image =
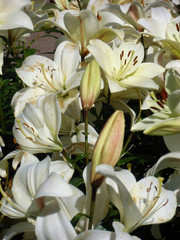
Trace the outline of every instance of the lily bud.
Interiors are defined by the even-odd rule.
[[[99,95],[101,87],[101,74],[99,64],[95,61],[97,60],[92,60],[87,66],[82,78],[81,82],[80,87],[81,100],[83,109],[85,109],[89,110],[92,106],[94,102],[97,98]]]
[[[122,149],[123,142],[124,136],[124,130],[125,126],[124,121],[124,116],[123,112],[118,110],[118,111],[114,112],[113,114],[108,120],[101,132],[94,148],[93,156],[92,160],[91,177],[91,184],[96,187],[100,186],[104,178],[104,176],[98,173],[96,173],[96,167],[101,164],[107,164],[112,166],[113,167],[115,166],[120,156]]]

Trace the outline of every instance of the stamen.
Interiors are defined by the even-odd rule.
[[[19,127],[18,130],[22,131],[21,132],[26,138],[27,139],[31,141],[36,144],[43,146],[48,146],[42,143],[38,142],[37,142],[31,137],[27,136],[27,135],[22,128],[21,123],[21,119],[16,119],[17,122]],[[22,124],[26,126],[24,123]]]
[[[167,199],[165,203],[164,202],[163,206],[166,206],[169,201],[169,199]]]
[[[179,33],[180,31],[179,23],[176,23],[176,28]]]
[[[138,57],[139,56],[136,56],[133,61],[136,62]]]
[[[40,71],[41,74],[42,71],[40,67],[36,68]],[[37,77],[37,76],[36,75],[36,77]]]
[[[128,53],[128,57],[129,57],[131,53],[131,49]]]
[[[98,21],[101,21],[102,17],[102,16],[99,15],[99,12],[97,16]]]
[[[5,193],[2,188],[1,182],[1,178],[0,180],[0,192],[1,194],[8,203],[17,210],[25,215],[28,215],[23,211],[22,211],[20,207],[16,206],[18,205],[12,201],[8,195],[10,194]]]
[[[147,188],[147,192],[150,192],[153,182],[152,183],[151,181],[150,186],[151,187]]]
[[[136,60],[133,64],[133,66],[137,64],[138,61]]]
[[[124,55],[124,51],[122,51],[120,55],[120,59],[121,61]]]

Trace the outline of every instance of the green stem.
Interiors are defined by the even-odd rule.
[[[128,138],[122,150],[121,156],[124,152],[125,152],[134,134],[134,132],[131,132],[131,133]]]
[[[77,170],[80,174],[82,174],[82,170],[75,164],[72,162],[71,158],[70,158],[64,148],[62,151],[63,152],[61,152],[64,157],[71,166],[73,166],[73,168]]]
[[[88,109],[84,109],[84,114],[85,128],[85,134],[84,132],[85,138],[85,157],[86,163],[87,165],[89,161],[88,156],[88,112],[89,110]]]
[[[91,216],[93,217],[89,220],[89,224],[88,229],[93,229],[93,218],[95,205],[95,201],[96,197],[97,187],[92,186],[91,202],[90,209],[90,216]]]

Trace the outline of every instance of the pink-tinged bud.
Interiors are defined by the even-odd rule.
[[[92,60],[87,66],[82,78],[80,86],[80,92],[82,105],[83,109],[85,109],[89,110],[92,106],[94,102],[97,98],[99,95],[101,87],[101,74],[99,64],[95,61],[97,60]]]
[[[105,177],[100,174],[96,173],[96,167],[100,164],[106,164],[110,165],[114,167],[116,164],[120,156],[122,150],[124,135],[124,131],[125,125],[124,120],[124,116],[123,112],[118,110],[119,111],[114,112],[112,116],[109,118],[107,122],[103,128],[95,145],[93,155],[92,161],[91,176],[91,184],[96,187],[100,186],[104,178]]]

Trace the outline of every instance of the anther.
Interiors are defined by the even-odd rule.
[[[24,123],[23,124],[23,125],[29,128],[31,127],[28,125],[29,124]]]
[[[42,71],[40,67],[36,68],[40,71],[41,74],[41,70]],[[36,75],[36,77],[37,77],[37,76]]]
[[[138,61],[136,60],[133,64],[133,66],[137,64]]]
[[[136,56],[133,61],[136,62],[136,61],[138,57],[139,56]]]
[[[165,203],[164,202],[163,206],[166,206],[169,201],[169,199],[167,199]]]
[[[150,186],[151,187],[147,188],[147,192],[150,192],[153,182],[152,183],[151,181]]]
[[[131,49],[128,53],[128,57],[129,57],[131,53]]]
[[[97,16],[98,21],[101,21],[102,17],[102,16],[99,15],[99,12]]]
[[[179,33],[180,30],[179,25],[180,24],[176,23],[176,28]]]

